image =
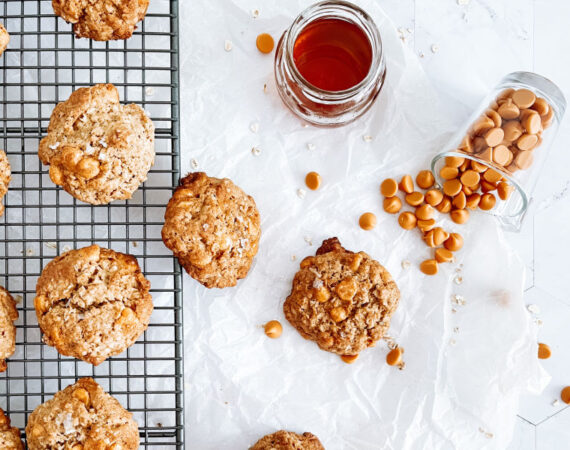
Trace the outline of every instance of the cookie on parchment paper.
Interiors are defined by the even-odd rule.
[[[356,355],[382,338],[389,328],[391,315],[397,307],[400,295],[398,288],[388,271],[380,264],[364,252],[354,253],[343,248],[336,237],[324,241],[314,257],[307,257],[300,264],[300,269],[294,277],[292,289],[283,306],[285,316],[304,338],[315,341],[321,349],[341,355]]]
[[[189,174],[181,180],[166,208],[162,237],[165,244],[172,251],[189,275],[208,288],[223,288],[237,285],[238,280],[246,277],[257,251],[261,232],[260,227],[260,217],[254,199],[228,179],[211,178],[201,171]]]
[[[4,372],[7,368],[6,359],[12,356],[15,350],[16,330],[14,323],[18,318],[18,312],[16,308],[16,302],[12,296],[4,287],[0,286],[0,372]]]
[[[0,150],[0,216],[2,216],[4,212],[4,206],[2,203],[3,199],[6,194],[8,190],[8,186],[11,180],[11,167],[8,159],[6,153],[2,150]]]
[[[39,325],[44,335],[43,339],[46,344],[55,347],[61,355],[72,356],[95,365],[99,364],[109,357],[119,354],[132,345],[148,327],[153,307],[149,281],[144,277],[137,261],[133,256],[92,245],[78,250],[71,250],[57,257],[46,265],[38,279],[34,303]]]
[[[10,36],[8,32],[3,25],[3,24],[0,23],[0,57],[6,49],[10,41]]]
[[[281,430],[265,436],[250,448],[250,450],[324,450],[323,446],[317,437],[307,431],[301,435],[290,431]]]
[[[131,413],[123,408],[117,400],[106,392],[91,378],[82,378],[75,383],[56,393],[53,398],[38,406],[29,417],[26,429],[27,444],[30,450],[60,449],[78,449],[133,450],[138,449],[140,440],[138,426]]]
[[[0,407],[0,449],[7,450],[24,450],[24,447],[20,437],[20,430],[16,427],[12,427],[11,424],[10,419],[5,415],[4,411]]]
[[[67,22],[73,24],[73,30],[76,36],[101,41],[127,39],[132,36],[138,22],[144,19],[151,0],[51,0],[55,14],[61,17]]]
[[[154,126],[151,120],[140,106],[134,104],[124,105],[119,102],[119,93],[113,84],[99,84],[88,88],[81,88],[72,93],[69,99],[57,105],[51,115],[47,136],[41,140],[38,155],[43,164],[50,166],[49,173],[51,180],[79,200],[92,204],[106,204],[114,200],[129,199],[147,177],[149,171],[154,162]]]

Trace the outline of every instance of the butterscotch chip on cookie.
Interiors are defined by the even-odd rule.
[[[143,275],[137,261],[133,256],[92,245],[81,249],[68,251],[47,264],[37,282],[34,304],[40,328],[44,334],[43,340],[48,345],[53,346],[63,355],[72,356],[95,365],[99,364],[109,357],[121,353],[135,342],[140,335],[147,329],[153,308],[149,282]]]
[[[281,430],[265,436],[250,448],[250,450],[324,450],[323,446],[317,437],[307,431],[301,435],[290,431]]]
[[[29,417],[26,429],[27,446],[31,450],[61,449],[134,450],[139,447],[139,433],[138,426],[129,411],[125,410],[117,400],[107,393],[91,378],[82,378],[75,383],[56,393],[53,398],[38,406]]]
[[[3,25],[3,24],[0,23],[0,57],[6,49],[8,45],[10,40],[10,36],[8,32]]]
[[[147,177],[149,171],[154,162],[154,125],[142,108],[134,104],[124,105],[120,103],[118,90],[111,84],[100,84],[87,88],[81,88],[72,93],[68,100],[58,104],[51,115],[47,136],[41,140],[38,155],[43,164],[50,166],[49,173],[51,180],[79,200],[92,204],[106,204],[114,200],[129,199]]]
[[[14,323],[18,318],[18,312],[16,308],[16,303],[14,299],[8,291],[4,287],[0,286],[0,372],[4,372],[7,367],[6,359],[13,355],[15,350],[16,330]]]
[[[356,355],[364,349],[373,346],[385,333],[389,327],[391,315],[397,307],[400,294],[396,284],[387,270],[380,264],[364,252],[354,253],[343,248],[336,237],[324,241],[314,257],[307,257],[302,261],[293,281],[292,289],[283,306],[285,316],[304,338],[315,341],[321,349],[341,355]]]
[[[0,150],[0,216],[2,216],[4,212],[4,206],[2,203],[3,199],[6,194],[8,190],[8,186],[11,180],[11,167],[8,159],[6,153],[2,150]]]
[[[254,199],[243,191],[228,179],[212,178],[201,172],[189,174],[181,180],[167,206],[162,234],[165,245],[172,251],[188,274],[208,288],[223,288],[236,285],[238,280],[246,276],[257,252],[260,235],[260,217]]]
[[[11,424],[10,419],[5,415],[4,411],[0,407],[0,449],[7,450],[24,450],[24,447],[20,437],[20,430],[16,427],[12,427]]]
[[[130,38],[136,28],[136,24],[145,17],[150,0],[51,0],[55,14],[61,17],[67,22],[73,24],[73,30],[76,36],[102,41],[125,39]]]

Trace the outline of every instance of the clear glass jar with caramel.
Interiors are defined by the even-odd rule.
[[[277,89],[285,105],[294,113],[309,123],[320,126],[340,126],[355,120],[369,109],[379,94],[384,82],[386,69],[379,30],[369,15],[357,6],[345,1],[324,1],[315,4],[303,11],[283,34],[277,46],[274,67]]]
[[[508,230],[519,230],[540,173],[565,112],[566,100],[560,89],[550,80],[531,72],[514,72],[504,77],[485,99],[465,126],[449,142],[444,151],[433,158],[431,167],[440,184],[445,188],[445,182],[457,178],[462,182],[462,190],[458,195],[465,196],[466,204],[472,209],[481,209],[495,215]]]

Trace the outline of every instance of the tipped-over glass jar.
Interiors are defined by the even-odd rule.
[[[505,76],[494,90],[490,92],[469,122],[448,144],[445,151],[434,157],[431,168],[446,192],[446,185],[456,185],[456,179],[461,182],[462,190],[456,195],[464,197],[452,203],[474,209],[479,208],[496,216],[506,229],[519,230],[540,172],[566,109],[566,101],[560,89],[551,81],[537,74],[528,72],[516,72]]]
[[[381,39],[379,30],[369,15],[357,6],[345,1],[324,1],[315,4],[303,11],[283,34],[278,44],[274,63],[275,77],[278,91],[284,103],[298,116],[310,123],[321,126],[339,126],[349,123],[364,114],[371,106],[377,97],[383,85],[386,71]]]

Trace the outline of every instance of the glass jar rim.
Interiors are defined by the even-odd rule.
[[[296,82],[303,85],[309,95],[319,98],[325,98],[330,101],[336,101],[345,100],[358,93],[365,87],[375,82],[382,74],[382,65],[383,51],[382,42],[379,30],[372,18],[363,9],[352,3],[342,0],[326,0],[314,4],[302,11],[295,19],[287,31],[286,41],[284,43],[286,50],[286,57],[289,61],[289,65]],[[318,19],[328,17],[339,11],[351,14],[357,20],[351,21],[364,31],[370,43],[372,50],[372,60],[367,75],[357,84],[346,89],[338,91],[331,91],[319,88],[307,81],[300,73],[293,58],[294,45],[301,31],[309,24]],[[340,17],[341,21],[347,18]]]

